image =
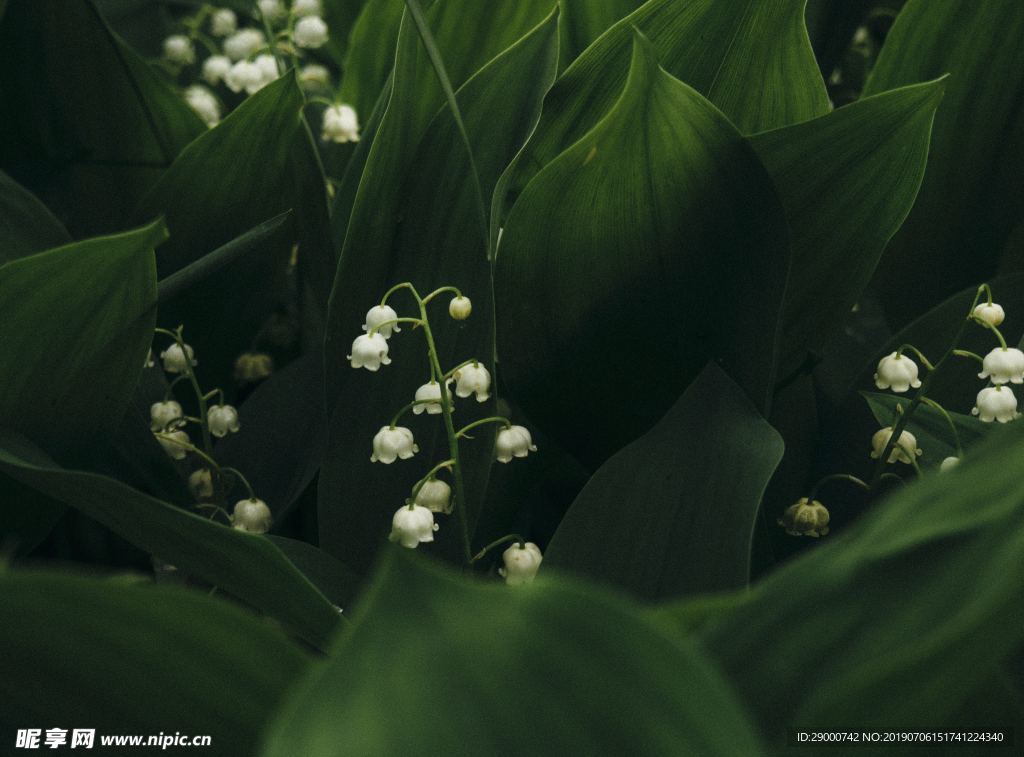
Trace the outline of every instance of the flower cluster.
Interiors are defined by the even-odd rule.
[[[390,352],[392,338],[402,331],[402,324],[410,324],[425,335],[430,360],[429,378],[415,390],[412,401],[402,408],[387,425],[382,425],[373,437],[370,459],[373,463],[389,464],[414,457],[419,451],[412,430],[397,423],[409,410],[415,415],[441,416],[445,424],[451,457],[433,467],[413,488],[411,495],[393,516],[390,540],[408,548],[432,541],[439,526],[435,521],[435,514],[450,514],[464,507],[458,449],[460,441],[467,438],[470,430],[486,424],[500,424],[494,441],[495,459],[504,464],[537,450],[529,431],[503,417],[491,417],[475,421],[456,431],[452,421],[456,398],[474,397],[479,404],[490,399],[491,373],[478,359],[469,359],[447,371],[443,371],[435,348],[426,305],[443,292],[453,292],[455,296],[449,302],[449,315],[456,321],[466,320],[472,312],[472,302],[455,287],[442,287],[423,298],[410,283],[404,283],[390,289],[379,303],[367,311],[362,328],[363,332],[354,339],[348,359],[353,368],[376,372],[392,363]],[[387,303],[390,295],[402,288],[408,289],[415,299],[419,313],[415,316],[403,317]],[[437,476],[443,470],[450,472],[455,484],[455,498],[451,485]]]
[[[224,394],[219,388],[207,393],[202,393],[194,369],[198,364],[193,348],[184,342],[181,328],[173,332],[157,328],[157,333],[175,340],[159,354],[162,368],[171,377],[163,400],[152,404],[150,410],[150,427],[156,440],[174,461],[184,461],[191,456],[199,461],[199,466],[188,475],[188,489],[197,502],[195,508],[211,510],[211,516],[221,513],[235,529],[252,533],[266,533],[273,517],[266,503],[255,496],[249,483],[238,470],[219,465],[213,456],[212,437],[222,438],[239,431],[241,426],[237,409],[224,401]],[[192,386],[199,412],[195,417],[186,415],[180,402],[173,398],[174,387],[184,381]],[[230,487],[226,484],[232,480],[241,483],[248,492],[248,497],[237,501],[230,515],[221,507]],[[193,443],[186,429],[190,423],[198,426],[202,439],[202,448]],[[148,369],[156,366],[151,349],[144,365]],[[215,397],[219,397],[219,403],[208,404]]]
[[[192,78],[182,91],[185,100],[210,128],[218,124],[224,112],[224,97],[227,93],[252,95],[280,77],[284,60],[302,61],[307,51],[321,48],[330,38],[329,28],[322,16],[321,0],[259,0],[253,18],[240,18],[233,9],[204,6],[195,14],[182,20],[183,32],[174,34],[164,39],[162,64],[177,77],[183,74]],[[322,101],[327,107],[323,115],[322,137],[325,141],[352,142],[359,140],[359,126],[357,114],[351,106],[315,97],[313,101]],[[299,84],[309,93],[330,92],[332,86],[330,70],[317,63],[304,63],[298,71]],[[221,98],[214,91],[223,86]]]

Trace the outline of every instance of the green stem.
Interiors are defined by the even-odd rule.
[[[247,491],[250,499],[257,499],[253,489],[246,477],[236,468],[232,467],[224,467],[220,470],[231,474],[237,478],[243,485]]]
[[[409,282],[402,282],[395,285],[385,292],[380,301],[380,306],[384,306],[391,295],[400,289],[405,288],[411,290],[410,291],[416,299],[418,303],[422,301],[421,300],[414,286]]]
[[[444,374],[445,381],[446,380],[453,378],[455,373],[462,368],[471,365],[478,366],[480,361],[474,358],[464,361]]]
[[[976,360],[980,363],[984,364],[984,359],[979,355],[973,352],[967,350],[957,349],[953,349],[953,355],[961,357],[971,358]]]
[[[818,490],[824,485],[832,481],[843,480],[852,483],[866,491],[870,491],[869,485],[861,479],[850,474],[831,474],[823,478],[816,483],[808,496],[808,501],[815,501]]]
[[[897,356],[901,355],[906,350],[912,351],[929,371],[934,370],[934,366],[932,364],[922,352],[911,344],[903,344],[896,351]]]
[[[508,428],[512,425],[509,419],[498,416],[493,416],[472,422],[461,429],[457,433],[458,438],[465,437],[466,433],[472,429],[488,423],[497,423],[504,424]]]
[[[971,320],[993,332],[998,340],[1001,347],[1004,350],[1008,348],[1007,343],[998,328],[979,317],[974,315],[972,311]]]
[[[522,548],[525,548],[525,540],[520,534],[508,534],[492,542],[483,548],[475,555],[471,558],[470,563],[474,563],[481,559],[486,555],[488,551],[498,546],[511,542],[518,542]]]
[[[420,490],[425,483],[435,477],[436,473],[445,468],[451,469],[455,462],[454,460],[450,459],[436,465],[422,478],[417,482],[412,491],[410,502],[414,504]]]
[[[952,418],[943,406],[930,398],[925,397],[922,401],[924,403],[940,412],[946,420],[953,435],[958,457],[963,457],[963,452],[958,431]]]
[[[187,375],[181,374],[171,381],[166,390],[164,396],[164,402],[167,402],[171,400],[173,395],[173,388],[180,382],[187,379]]]
[[[440,404],[438,400],[434,399],[422,399],[420,400],[414,400],[401,408],[393,417],[389,425],[389,428],[394,429],[396,426],[399,419],[405,414],[418,405],[433,404]],[[436,383],[433,379],[431,383]],[[443,396],[446,392],[441,392]]]
[[[393,325],[399,323],[413,323],[417,325],[422,325],[421,319],[406,317],[398,317],[400,318],[390,319],[379,324],[368,330],[368,335],[372,336],[386,326]]]
[[[437,289],[427,295],[423,300],[424,304],[428,304],[433,298],[445,292],[452,292],[456,294],[456,296],[461,297],[462,295],[461,291],[456,287],[452,286],[445,286]]]

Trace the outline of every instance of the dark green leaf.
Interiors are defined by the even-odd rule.
[[[205,130],[201,121],[178,94],[107,27],[92,4],[86,0],[16,0],[11,3],[0,30],[0,100],[9,108],[0,122],[0,165],[39,196],[77,238],[120,230],[137,199],[159,176],[186,144]]]
[[[185,511],[138,492],[112,479],[90,473],[61,469],[26,441],[5,432],[0,435],[0,471],[86,514],[136,546],[233,595],[271,616],[315,646],[325,647],[338,622],[336,610],[266,538],[236,530]]]
[[[91,439],[114,431],[139,377],[152,336],[156,297],[153,248],[168,235],[161,220],[143,228],[118,235],[87,240],[0,265],[0,342],[9,358],[0,363],[0,426],[24,434],[55,456],[62,457],[89,448]]]
[[[22,257],[66,244],[72,241],[66,229],[35,196],[0,170],[0,264]]]
[[[911,209],[924,173],[932,119],[942,93],[942,83],[933,82],[903,88],[865,99],[815,120],[753,136],[751,142],[773,179],[788,219],[792,240],[792,263],[783,318],[783,354],[780,371],[784,376],[797,367],[809,350],[819,353],[827,348],[837,329],[869,281],[887,243]]]
[[[528,416],[584,462],[594,466],[643,433],[666,411],[711,357],[722,358],[728,372],[760,406],[765,402],[775,357],[775,335],[788,263],[788,237],[782,210],[768,176],[750,146],[712,104],[658,67],[653,47],[638,34],[630,77],[618,103],[598,126],[548,166],[528,186],[507,221],[497,257],[496,290],[501,368],[508,385]]]
[[[931,475],[883,500],[841,536],[834,533],[818,546],[784,566],[747,593],[734,595],[698,621],[698,636],[724,669],[767,735],[782,743],[784,728],[927,730],[949,725],[949,719],[1004,658],[1024,644],[1024,625],[1018,622],[1024,589],[1018,575],[1024,548],[1024,495],[1019,484],[1019,461],[1024,452],[1024,426],[997,432],[953,471]],[[683,612],[689,628],[695,618],[687,602],[658,611],[663,618]]]
[[[351,31],[343,68],[343,77],[340,90],[340,99],[355,108],[361,121],[367,121],[395,63],[395,47],[405,7],[403,0],[367,0]]]
[[[431,306],[432,326],[444,370],[474,356],[490,365],[494,351],[490,267],[466,151],[448,107],[440,109],[444,98],[412,22],[403,28],[392,98],[372,147],[362,179],[332,297],[327,346],[327,388],[331,422],[330,443],[320,481],[320,546],[364,572],[380,543],[367,534],[385,534],[392,514],[427,468],[448,457],[447,439],[437,416],[421,416],[422,420],[404,419],[416,435],[421,462],[386,467],[368,462],[372,436],[430,377],[420,330],[406,330],[392,339],[392,364],[377,374],[353,370],[345,358],[369,307],[393,284],[411,280],[424,295],[440,285],[457,285],[474,303],[472,318],[459,325],[445,314],[446,297]],[[556,30],[553,14],[475,74],[456,91],[486,198],[534,125],[544,93],[554,74]],[[488,48],[478,44],[505,45],[510,34],[530,21],[541,3],[502,3],[496,6],[508,28],[496,26],[495,6],[472,6],[491,37],[465,37],[466,8],[444,3],[436,6],[438,14],[427,14],[453,84],[466,78],[467,59],[486,59]],[[467,514],[471,527],[482,501],[491,458],[490,433],[481,433],[477,440],[462,444],[468,493]],[[462,554],[459,531],[454,523],[439,534],[439,548],[449,555]],[[462,425],[489,411],[490,405],[459,401],[458,424]],[[400,313],[419,315],[405,292],[398,293],[392,303]],[[421,122],[429,110],[435,118]]]
[[[96,729],[95,751],[101,753],[100,734],[125,733],[211,735],[212,745],[201,752],[220,755],[253,754],[258,735],[279,704],[288,686],[308,671],[313,661],[267,623],[222,601],[176,588],[142,587],[39,571],[10,571],[0,575],[0,645],[11,653],[0,656],[0,694],[5,704],[0,716],[4,738],[14,745],[14,728],[68,728],[85,728]]]
[[[752,531],[764,490],[783,453],[782,440],[733,381],[712,363],[694,381],[668,413],[649,432],[611,457],[591,478],[566,515],[547,549],[544,565],[578,574],[622,588],[644,599],[656,600],[745,586],[749,580]]]
[[[631,13],[643,4],[643,0],[559,0],[559,71],[563,70],[577,58],[593,42],[618,21]]]
[[[985,423],[969,415],[947,411],[955,428],[956,438],[950,423],[938,409],[922,404],[917,407],[906,429],[914,435],[922,452],[921,465],[939,465],[947,456],[958,456],[956,437],[964,449],[972,447],[996,427],[995,423]],[[893,425],[897,406],[901,406],[905,412],[912,401],[910,397],[872,392],[861,392],[877,422],[883,427]]]
[[[366,0],[321,0],[322,15],[329,28],[329,38],[326,44],[321,49],[330,56],[336,65],[340,66],[345,59],[348,46],[349,37],[366,3]]]
[[[761,750],[726,686],[688,643],[673,643],[624,601],[579,586],[543,579],[519,590],[470,582],[395,550],[384,563],[358,612],[359,617],[326,667],[306,680],[272,727],[264,755],[419,754],[632,754],[757,755]]]
[[[864,94],[880,93],[892,88],[950,74],[943,102],[937,113],[926,175],[916,204],[879,267],[878,288],[891,324],[898,327],[959,289],[994,274],[1005,243],[1024,213],[1024,192],[1020,192],[1020,177],[1024,170],[1024,45],[1024,4],[1016,0],[949,0],[937,3],[930,0],[910,0],[902,10],[885,42]]]
[[[316,587],[332,602],[347,613],[360,585],[360,579],[355,572],[330,555],[314,546],[302,541],[281,536],[271,535],[269,539],[303,574]]]

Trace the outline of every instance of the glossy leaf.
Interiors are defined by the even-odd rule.
[[[869,95],[950,73],[945,98],[936,118],[926,176],[914,209],[895,238],[877,273],[878,289],[892,326],[900,326],[954,292],[994,274],[1004,245],[1024,214],[1024,194],[1020,190],[1020,176],[1024,169],[1024,48],[1018,42],[1024,35],[1024,5],[1016,0],[930,2],[926,0],[912,0],[902,9],[885,43],[864,92]]]
[[[241,532],[157,500],[104,476],[60,468],[25,440],[5,432],[0,437],[0,471],[86,514],[129,542],[186,572],[195,575],[263,611],[315,646],[324,647],[338,622],[336,611],[328,600],[264,537]]]
[[[643,4],[643,0],[559,0],[559,67],[560,71],[570,64],[593,42],[618,21],[631,13]]]
[[[363,122],[368,119],[394,65],[396,45],[405,7],[403,0],[367,0],[355,22],[349,37],[348,47],[343,67],[343,77],[340,90],[341,100],[352,105]]]
[[[186,144],[206,130],[200,119],[157,73],[110,30],[89,0],[13,0],[0,26],[0,97],[9,109],[0,123],[0,166],[37,194],[77,238],[120,230],[140,194],[150,187]]]
[[[320,546],[363,572],[381,542],[366,538],[366,534],[386,534],[393,514],[419,478],[436,463],[448,457],[447,439],[437,415],[403,418],[416,435],[420,461],[391,466],[373,465],[368,460],[373,436],[431,375],[420,330],[406,329],[391,339],[392,363],[379,373],[354,370],[345,358],[370,306],[393,284],[411,280],[423,295],[442,285],[456,285],[473,300],[471,319],[457,324],[446,313],[447,296],[431,306],[432,327],[444,370],[474,356],[489,365],[494,351],[490,267],[466,151],[412,22],[403,28],[392,95],[366,163],[332,297],[326,347],[328,405],[331,416],[330,442],[320,480]],[[489,197],[499,176],[522,145],[535,122],[544,92],[554,75],[556,32],[553,14],[463,83],[456,93],[485,196]],[[466,8],[442,3],[426,14],[453,85],[466,79],[468,62],[485,58],[487,48],[477,48],[482,39],[495,46],[505,45],[510,33],[530,21],[540,3],[501,3],[497,7],[511,28],[497,28],[492,6],[473,6],[491,36],[476,39],[467,58]],[[483,495],[491,459],[490,432],[462,445],[468,490],[467,516],[472,530]],[[460,528],[453,522],[439,534],[439,548],[449,555],[462,555]],[[460,426],[488,412],[489,405],[459,399],[456,417]],[[398,292],[390,303],[403,315],[419,315],[407,292]]]
[[[0,264],[52,248],[61,246],[72,241],[66,229],[34,195],[0,170]]]
[[[10,571],[0,574],[0,645],[18,653],[0,657],[0,695],[5,703],[0,720],[12,746],[16,727],[66,728],[69,744],[72,727],[96,729],[95,749],[102,752],[99,735],[127,733],[211,735],[210,754],[252,753],[260,730],[281,701],[288,686],[308,671],[313,661],[267,623],[223,601],[177,588],[135,586],[42,571]]]
[[[704,611],[697,633],[713,659],[717,659],[766,734],[781,734],[784,728],[818,727],[867,729],[924,730],[946,726],[961,704],[992,675],[994,665],[1024,644],[1024,626],[1016,622],[1024,596],[1024,586],[1016,579],[1024,549],[1024,496],[1019,485],[1019,460],[1024,451],[1024,430],[1019,426],[997,433],[951,472],[930,475],[880,502],[844,534],[830,534],[819,546],[787,564],[745,594]],[[694,619],[687,603],[657,613],[664,618],[682,610],[690,628]]]
[[[475,754],[536,753],[757,755],[761,751],[727,687],[689,643],[673,643],[622,600],[568,583],[541,580],[520,590],[470,582],[396,550],[383,563],[359,610],[357,621],[343,638],[329,663],[299,688],[270,731],[264,755],[402,754],[406,753],[463,754],[469,744]]]
[[[152,336],[156,299],[153,248],[167,237],[165,226],[159,221],[140,229],[113,236],[85,240],[0,265],[0,342],[9,358],[0,363],[0,427],[20,432],[59,458],[88,448],[90,438],[115,430],[141,371]]]
[[[544,567],[568,571],[624,589],[644,599],[658,600],[746,586],[749,577],[752,532],[764,489],[783,454],[782,440],[733,381],[715,365],[708,365],[664,417],[649,432],[612,456],[592,477],[566,514],[545,553]]]
[[[789,223],[793,256],[784,309],[782,375],[796,368],[809,351],[819,353],[827,349],[841,323],[867,285],[887,243],[912,208],[925,170],[932,121],[944,84],[933,82],[904,88],[858,101],[818,119],[753,136],[751,142],[775,183]]]
[[[983,422],[968,414],[948,411],[956,436],[950,423],[939,410],[927,405],[919,405],[905,428],[915,436],[922,452],[920,464],[938,466],[946,457],[958,455],[956,441],[957,437],[963,449],[968,450],[996,429],[997,424]],[[897,404],[907,411],[911,397],[871,392],[862,392],[875,419],[882,427],[893,425]]]
[[[748,143],[712,104],[658,67],[653,47],[638,34],[629,80],[617,105],[597,127],[538,174],[524,192],[505,225],[497,260],[496,286],[499,356],[510,390],[529,417],[584,462],[595,465],[651,427],[711,358],[721,358],[728,372],[759,405],[764,403],[773,368],[776,329],[788,261],[788,236],[774,187]]]
[[[515,176],[508,181],[512,200],[541,169],[594,128],[615,103],[627,78],[634,28],[651,40],[666,71],[712,101],[745,134],[781,127],[827,114],[829,107],[824,84],[818,71],[803,22],[804,0],[743,0],[723,3],[712,0],[650,0],[606,32],[562,74],[545,101],[543,116],[534,136],[517,163]]]
[[[199,356],[199,372],[209,384],[223,382],[237,354],[246,351],[264,320],[285,298],[291,243],[297,241],[300,279],[320,294],[308,304],[326,303],[327,286],[333,273],[324,185],[310,137],[301,117],[304,100],[293,75],[288,74],[245,100],[223,122],[189,145],[140,203],[137,215],[165,214],[172,239],[157,258],[160,278],[169,276],[273,216],[292,208],[294,223],[242,259],[204,280],[161,309],[161,324],[172,328],[184,323],[187,337]]]

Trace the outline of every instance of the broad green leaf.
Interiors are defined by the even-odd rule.
[[[910,0],[902,10],[885,42],[864,94],[876,93],[950,73],[943,102],[937,113],[925,179],[913,210],[892,242],[878,270],[877,286],[891,324],[899,327],[959,289],[994,274],[1004,245],[1024,214],[1024,194],[1020,190],[1020,177],[1024,169],[1024,45],[1024,4],[1016,0],[943,0]]]
[[[423,295],[441,285],[457,285],[473,302],[472,317],[456,324],[446,313],[447,296],[431,305],[432,327],[444,370],[474,356],[490,365],[494,351],[490,269],[479,209],[465,148],[410,18],[402,31],[391,99],[372,146],[359,189],[332,297],[326,347],[328,407],[331,414],[330,442],[320,480],[320,546],[364,572],[381,541],[368,535],[385,535],[394,512],[427,469],[449,456],[447,440],[438,416],[407,416],[402,422],[414,430],[420,450],[417,461],[394,466],[373,465],[368,460],[372,437],[430,376],[421,330],[405,329],[391,340],[392,363],[379,373],[353,369],[345,358],[370,306],[393,284],[411,280]],[[456,95],[475,158],[484,196],[489,198],[499,176],[519,150],[536,121],[544,92],[554,75],[557,33],[554,14],[511,42],[507,35],[531,21],[541,3],[504,3],[470,6],[481,18],[481,37],[466,38],[466,7],[442,3],[426,14],[453,85],[465,80],[467,61],[486,59],[485,41],[501,53],[459,87]],[[491,458],[492,430],[486,429],[461,445],[468,492],[466,511],[471,531],[481,505]],[[460,528],[453,522],[439,533],[437,547],[449,556],[462,554]],[[460,426],[488,412],[490,406],[460,399],[456,419]],[[391,302],[402,315],[419,315],[407,292],[399,292]],[[510,28],[496,26],[495,10]]]
[[[367,0],[353,26],[349,37],[340,92],[341,99],[355,108],[361,122],[367,121],[394,65],[395,59],[395,46],[405,7],[403,0]]]
[[[921,450],[921,464],[925,466],[937,466],[947,457],[958,455],[956,441],[957,437],[963,449],[968,450],[996,429],[997,423],[985,423],[970,415],[948,411],[949,420],[937,409],[923,404],[917,407],[906,429],[914,435]],[[909,409],[911,397],[871,392],[861,392],[877,422],[882,426],[892,426],[898,405],[905,411]]]
[[[869,281],[887,243],[911,210],[924,173],[932,120],[943,90],[940,81],[903,88],[861,100],[818,119],[753,136],[751,143],[774,181],[791,230],[792,262],[784,309],[780,373],[785,375],[798,366],[808,351],[819,353],[827,348],[841,323]]]
[[[696,632],[760,722],[763,733],[781,741],[784,728],[928,730],[949,725],[949,718],[1008,655],[1024,646],[1024,626],[1019,621],[1024,589],[1019,577],[1024,548],[1024,493],[1021,489],[1019,461],[1024,451],[1024,425],[997,432],[950,472],[930,475],[879,502],[844,533],[833,532],[814,549],[785,565],[748,592],[707,611]],[[683,611],[687,627],[693,627],[693,614],[687,602],[658,612],[663,619]]]
[[[336,611],[329,601],[264,537],[232,529],[145,495],[113,479],[91,473],[60,468],[25,440],[5,432],[0,435],[0,471],[84,513],[134,545],[235,596],[272,617],[315,646],[324,648],[338,623]]]
[[[199,355],[199,372],[207,381],[222,382],[238,354],[248,349],[262,322],[285,299],[292,242],[298,243],[299,276],[315,294],[309,306],[324,305],[334,265],[329,236],[325,187],[310,136],[301,116],[304,98],[291,72],[247,99],[221,123],[188,146],[141,202],[136,215],[165,214],[172,238],[158,257],[158,271],[163,279],[275,215],[292,208],[294,223],[241,260],[204,280],[161,309],[161,324],[171,327],[184,323],[187,339]]]
[[[22,257],[66,244],[72,241],[66,229],[34,195],[0,170],[0,264]]]
[[[563,70],[570,64],[593,42],[618,21],[631,13],[643,4],[643,0],[559,0],[559,71]]]
[[[615,454],[595,473],[567,512],[545,553],[544,567],[568,571],[621,588],[644,599],[656,600],[746,586],[749,579],[752,532],[764,489],[783,454],[782,440],[733,381],[712,363],[694,381],[670,410],[648,433]]]
[[[717,106],[744,135],[812,119],[830,111],[824,85],[818,71],[802,19],[805,0],[736,0],[730,3],[713,0],[651,0],[610,28],[565,71],[546,98],[543,115],[534,136],[516,163],[516,173],[508,185],[514,198],[541,169],[594,128],[615,103],[627,78],[634,28],[651,40],[666,71],[695,89]]]
[[[269,732],[263,755],[408,754],[632,754],[757,755],[761,750],[727,686],[689,643],[669,641],[659,626],[644,621],[633,606],[619,599],[576,584],[543,579],[520,589],[472,582],[395,549],[385,560],[358,611],[358,620],[342,638],[330,661],[298,687]]]
[[[177,588],[128,585],[53,572],[15,570],[0,573],[0,645],[9,652],[0,657],[0,697],[5,702],[0,718],[9,748],[14,746],[14,728],[67,728],[69,745],[72,728],[95,728],[94,753],[102,753],[100,735],[129,733],[211,735],[211,746],[199,751],[220,755],[253,753],[259,732],[278,707],[288,687],[308,672],[314,661],[269,624],[220,600]]]
[[[341,65],[346,57],[349,36],[366,3],[366,0],[321,0],[322,15],[329,28],[329,38],[327,42],[320,50],[330,56],[336,65]]]
[[[773,371],[776,331],[788,261],[788,236],[782,211],[770,179],[748,143],[711,103],[658,67],[653,47],[638,34],[629,79],[616,106],[593,130],[539,173],[524,192],[506,223],[497,257],[496,287],[499,356],[503,377],[528,416],[584,462],[594,466],[643,433],[660,418],[710,359],[721,358],[727,371],[759,405],[764,404]]]
[[[168,236],[161,220],[134,231],[82,241],[0,265],[0,343],[7,358],[0,365],[0,426],[23,434],[60,459],[88,448],[94,438],[110,432],[117,426],[143,366],[152,335],[156,300],[153,248]]]
[[[0,98],[8,109],[0,123],[0,166],[38,195],[77,238],[121,229],[139,195],[150,187],[186,144],[206,129],[199,118],[147,64],[109,29],[89,0],[13,0],[0,26]]]
[[[322,550],[306,542],[281,536],[272,535],[267,538],[302,572],[304,576],[332,602],[347,614],[360,586],[360,577],[353,571],[341,562]]]

